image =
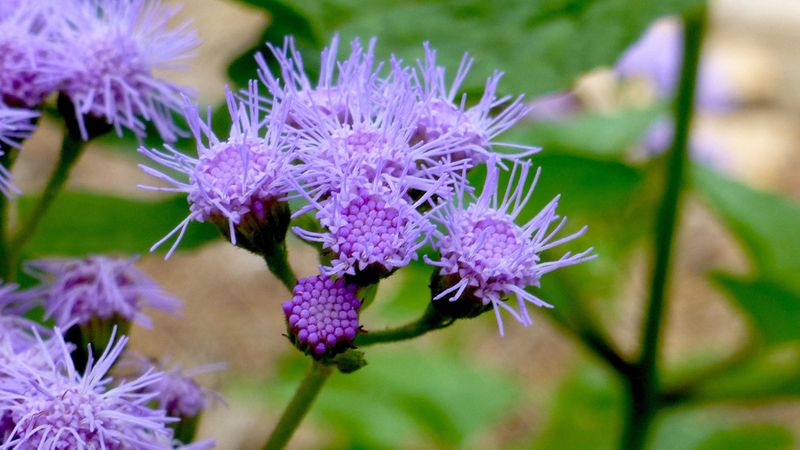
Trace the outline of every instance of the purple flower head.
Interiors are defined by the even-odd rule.
[[[177,232],[179,234],[166,257],[173,253],[191,221],[211,221],[228,234],[233,244],[237,243],[237,227],[247,226],[255,228],[271,225],[273,208],[280,204],[289,191],[289,181],[293,176],[292,160],[294,144],[283,131],[287,110],[281,106],[271,109],[268,117],[262,119],[255,84],[251,82],[251,89],[243,100],[237,100],[231,92],[227,91],[228,108],[234,123],[226,140],[220,140],[211,129],[210,113],[204,122],[196,108],[187,104],[184,114],[197,143],[198,158],[189,157],[167,145],[165,153],[154,149],[139,148],[141,153],[170,170],[181,173],[188,180],[182,181],[145,165],[139,165],[147,173],[171,185],[167,188],[141,186],[145,188],[173,192],[187,192],[190,206],[190,215],[150,250],[154,250]]]
[[[31,111],[19,109],[12,109],[7,107],[0,102],[0,156],[3,156],[3,149],[18,148],[23,140],[31,133],[34,127],[33,120],[39,115]],[[11,183],[12,177],[11,173],[4,165],[0,165],[0,194],[7,196],[19,193],[19,190]]]
[[[22,2],[12,2],[7,6],[3,6],[8,10],[0,10],[0,102],[16,107],[33,108],[40,106],[47,96],[56,90],[63,77],[64,70],[60,62],[67,58],[61,45],[56,45],[55,39],[60,30],[59,16],[55,15],[49,8],[48,2],[31,0]]]
[[[679,82],[679,72],[682,55],[682,36],[679,24],[675,19],[664,19],[654,23],[646,32],[643,37],[629,48],[622,56],[616,66],[616,74],[624,79],[633,78],[641,78],[651,82],[656,93],[660,98],[671,99]],[[721,69],[712,58],[704,58],[701,62],[697,95],[698,106],[704,109],[715,111],[724,111],[730,109],[735,100],[734,94]]]
[[[426,195],[414,203],[410,203],[407,190],[390,187],[380,181],[370,183],[361,178],[353,177],[344,180],[341,191],[320,203],[309,200],[317,210],[317,217],[324,230],[320,232],[309,231],[296,227],[292,230],[303,239],[319,243],[332,254],[331,265],[320,269],[325,276],[359,275],[368,279],[384,277],[417,258],[417,251],[424,243],[433,228],[426,214],[419,213],[418,208],[430,199]]]
[[[414,138],[427,143],[444,135],[449,135],[463,142],[461,152],[452,152],[449,156],[455,160],[467,160],[472,165],[485,161],[497,146],[520,150],[520,154],[510,155],[515,158],[530,155],[540,150],[535,147],[499,142],[495,138],[511,127],[531,110],[522,103],[523,97],[497,96],[497,88],[503,73],[496,72],[487,80],[481,100],[473,107],[466,107],[466,95],[457,98],[458,92],[472,65],[474,60],[465,54],[448,90],[445,68],[437,65],[435,50],[425,43],[425,60],[418,62],[419,69],[417,127]],[[499,113],[493,114],[499,108]]]
[[[46,317],[52,317],[57,325],[66,328],[75,323],[82,325],[90,323],[93,319],[134,321],[143,326],[148,327],[152,326],[150,319],[140,311],[145,307],[149,307],[176,314],[181,302],[167,293],[149,277],[134,266],[137,258],[119,259],[102,256],[91,256],[81,259],[47,259],[34,261],[27,263],[27,270],[42,282]]]
[[[302,350],[310,352],[316,357],[331,356],[352,347],[352,342],[359,330],[358,316],[361,303],[356,296],[357,286],[346,282],[343,278],[333,279],[323,275],[318,275],[313,277],[300,279],[294,288],[292,299],[283,303],[283,310],[286,316],[290,339]]]
[[[9,356],[22,353],[35,345],[36,341],[31,331],[32,327],[42,334],[48,335],[47,329],[22,316],[33,306],[41,294],[41,289],[33,289],[21,291],[16,284],[5,284],[0,281],[0,365],[6,362]]]
[[[60,354],[53,358],[47,356],[46,368],[31,364],[26,358],[17,358],[11,363],[0,367],[0,410],[7,411],[13,425],[0,449],[4,450],[65,449],[84,449],[135,450],[172,448],[157,444],[172,437],[167,425],[175,420],[167,417],[164,411],[147,407],[153,398],[153,394],[142,394],[143,389],[160,381],[162,374],[151,371],[135,379],[114,384],[107,373],[124,350],[128,338],[122,337],[114,343],[114,336],[101,356],[95,361],[91,357],[84,373],[78,373],[70,357],[70,352],[60,330],[56,328],[53,338]],[[42,355],[47,355],[47,344],[37,336]]]
[[[334,118],[342,122],[348,122],[352,116],[351,103],[353,94],[358,91],[363,91],[372,96],[378,93],[379,75],[382,65],[375,65],[374,56],[375,38],[371,39],[366,49],[362,47],[360,40],[352,40],[350,56],[342,62],[338,60],[339,37],[335,34],[330,45],[320,53],[320,74],[316,83],[312,82],[306,74],[302,58],[296,48],[293,37],[286,37],[283,48],[267,44],[273,56],[281,67],[277,76],[273,74],[264,58],[260,53],[255,56],[259,67],[259,76],[273,97],[267,102],[276,102],[290,100],[297,106],[302,106],[317,113]],[[295,119],[295,111],[291,111],[288,122],[295,126],[300,126]]]
[[[435,261],[425,257],[426,262],[439,268],[439,285],[433,301],[472,302],[485,308],[493,307],[502,336],[503,328],[500,310],[504,309],[525,326],[532,324],[525,302],[544,307],[552,307],[524,289],[530,286],[539,286],[541,277],[548,272],[594,258],[591,248],[574,256],[568,252],[556,261],[542,261],[540,253],[582,235],[587,227],[571,235],[554,240],[555,235],[565,226],[566,219],[556,215],[558,196],[532,219],[522,225],[515,223],[532,195],[539,173],[537,172],[532,183],[526,187],[531,165],[527,162],[514,164],[505,193],[498,188],[499,172],[494,158],[489,163],[486,183],[480,197],[466,206],[463,192],[458,193],[457,202],[437,211],[434,216],[445,229],[433,233],[433,246],[439,251],[440,259]],[[518,311],[505,302],[511,294],[517,297]]]
[[[68,25],[64,34],[73,58],[63,90],[73,105],[81,135],[85,139],[90,138],[84,115],[104,120],[120,134],[125,127],[141,137],[145,134],[145,121],[152,122],[164,140],[172,141],[181,133],[173,120],[173,113],[180,111],[182,104],[181,96],[189,94],[186,89],[156,76],[155,71],[181,69],[199,43],[195,33],[187,21],[173,28],[169,25],[179,9],[163,5],[160,0],[71,0],[63,8]]]

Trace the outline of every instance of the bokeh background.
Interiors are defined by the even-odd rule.
[[[497,68],[508,73],[507,92],[526,93],[531,100],[549,92],[569,92],[582,110],[558,121],[529,121],[513,131],[515,138],[545,149],[533,159],[544,168],[537,203],[563,191],[562,209],[575,227],[588,222],[591,230],[577,245],[596,245],[600,259],[544,281],[544,295],[567,314],[579,300],[626,355],[635,354],[648,278],[652,216],[658,191],[658,159],[646,160],[636,150],[661,107],[646,84],[619,81],[611,69],[623,50],[641,35],[655,16],[690,1],[632,8],[617,0],[532,1],[538,20],[517,21],[521,1],[408,3],[396,8],[359,6],[359,2],[294,3],[222,0],[179,0],[204,41],[190,70],[174,78],[196,89],[202,104],[219,105],[225,85],[255,76],[243,55],[263,40],[295,32],[311,61],[336,28],[346,35],[378,36],[381,49],[410,52],[428,38],[452,61],[464,51],[475,52],[480,75]],[[658,418],[652,449],[800,449],[800,298],[791,268],[799,268],[800,193],[800,2],[793,0],[717,0],[710,3],[711,21],[703,58],[712,58],[732,95],[733,105],[722,112],[700,113],[695,130],[713,143],[715,157],[705,164],[724,176],[708,175],[687,196],[681,221],[664,344],[666,380],[679,380],[751,347],[753,362],[732,365],[730,373],[709,375],[701,403],[667,409]],[[596,449],[617,446],[624,400],[621,383],[605,365],[542,311],[534,325],[526,329],[509,322],[506,337],[499,337],[494,319],[487,315],[413,341],[368,349],[368,366],[352,376],[335,375],[289,447],[294,449],[347,448]],[[150,180],[137,168],[136,141],[111,138],[94,143],[75,169],[70,188],[53,212],[77,217],[47,222],[29,252],[70,253],[72,240],[99,244],[115,238],[121,251],[142,254],[140,267],[185,301],[183,318],[154,315],[154,330],[134,328],[132,343],[142,354],[171,354],[186,367],[221,361],[229,367],[202,380],[226,399],[205,414],[200,435],[217,439],[219,449],[255,449],[263,443],[303,371],[304,362],[283,336],[284,321],[279,305],[289,294],[266,270],[262,260],[219,239],[208,242],[209,230],[198,225],[186,248],[167,261],[147,253],[147,244],[173,227],[186,205],[135,187]],[[361,320],[369,329],[402,323],[419,315],[426,303],[427,272],[415,265],[380,285],[379,298]],[[55,161],[61,129],[47,118],[18,160],[15,175],[25,192],[37,192]],[[315,273],[315,251],[291,237],[289,244],[293,263],[300,276]],[[103,218],[110,214],[125,222],[130,232],[114,230]],[[769,284],[762,282],[766,261],[772,261]],[[109,195],[129,197],[130,205],[109,200]],[[307,23],[297,18],[297,11],[309,13]],[[418,14],[448,9],[450,15]],[[306,39],[309,25],[316,40]],[[163,214],[168,203],[175,214]]]

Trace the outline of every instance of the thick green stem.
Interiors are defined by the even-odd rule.
[[[658,408],[659,390],[658,367],[661,336],[664,326],[666,300],[683,185],[688,157],[688,143],[694,107],[695,90],[703,36],[706,23],[706,8],[702,5],[684,17],[683,63],[681,69],[679,88],[674,110],[675,133],[672,148],[667,157],[667,171],[664,192],[657,218],[654,243],[655,257],[651,281],[651,289],[643,327],[641,353],[638,362],[628,376],[629,396],[629,406],[622,438],[622,449],[641,449],[645,447],[649,430]]]
[[[17,260],[24,246],[34,235],[38,226],[48,210],[64,187],[72,169],[83,152],[86,143],[80,139],[65,133],[62,143],[59,159],[51,175],[43,192],[29,215],[22,221],[8,247],[8,263],[12,270],[16,266]]]
[[[453,323],[455,319],[449,319],[442,316],[429,304],[423,315],[418,319],[405,325],[394,328],[360,334],[356,338],[354,343],[358,346],[366,346],[381,343],[395,342],[414,338],[425,334],[431,331],[447,327]]]
[[[271,251],[264,255],[264,259],[269,269],[284,285],[290,292],[293,290],[297,282],[297,278],[288,260],[288,254],[285,241],[283,241],[271,248]]]
[[[304,417],[310,409],[315,399],[325,382],[332,372],[333,367],[313,360],[311,365],[296,392],[267,441],[261,449],[266,450],[276,450],[285,448],[290,439]]]

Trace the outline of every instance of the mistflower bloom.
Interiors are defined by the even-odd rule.
[[[683,41],[679,22],[673,19],[663,19],[654,23],[638,41],[628,48],[617,63],[615,70],[618,76],[624,79],[640,78],[650,82],[657,96],[663,99],[671,99],[678,85]],[[697,95],[698,106],[704,109],[714,111],[724,111],[730,109],[736,99],[729,82],[725,77],[717,61],[710,57],[704,57],[700,65]]]
[[[12,109],[7,107],[0,103],[0,156],[12,148],[18,148],[23,140],[31,133],[34,127],[33,122],[38,114],[31,111],[20,109]],[[0,194],[9,196],[20,192],[11,182],[12,176],[9,170],[2,164],[0,164]]]
[[[34,322],[23,317],[23,315],[42,292],[38,288],[25,291],[19,290],[19,286],[15,284],[4,283],[0,282],[0,346],[5,346],[0,349],[0,365],[9,354],[15,354],[25,351],[36,343],[31,331],[32,328],[37,328],[40,333],[47,333],[44,328]]]
[[[375,64],[374,56],[375,38],[370,40],[367,49],[363,48],[358,38],[352,41],[350,55],[343,61],[338,60],[339,37],[335,34],[330,45],[321,51],[319,77],[315,84],[306,75],[302,58],[295,46],[292,36],[285,39],[283,49],[268,43],[268,48],[280,66],[277,76],[272,73],[262,53],[256,54],[260,78],[269,91],[271,98],[265,99],[268,103],[283,102],[289,99],[297,106],[301,105],[317,113],[335,118],[342,122],[348,122],[352,116],[351,103],[356,92],[363,91],[371,95],[378,94],[379,76],[382,64]],[[289,124],[298,126],[293,111],[289,117]]]
[[[145,135],[145,122],[152,122],[164,140],[173,141],[181,133],[173,120],[173,114],[181,109],[183,95],[188,95],[187,89],[157,76],[156,72],[185,68],[185,63],[199,43],[195,33],[188,22],[183,22],[173,28],[171,24],[179,8],[164,5],[160,0],[68,0],[61,10],[69,24],[63,34],[72,56],[62,91],[71,101],[82,139],[94,138],[87,126],[86,116],[104,121],[113,127],[119,135],[125,127],[139,136]]]
[[[52,13],[44,0],[30,0],[19,2],[11,2],[0,9],[0,102],[12,106],[26,108],[38,108],[47,96],[54,92],[63,78],[63,61],[68,58],[61,45],[56,45],[56,34],[61,31],[59,16]]]
[[[26,268],[29,273],[40,280],[46,317],[55,319],[56,325],[66,328],[73,324],[86,325],[97,319],[112,321],[118,320],[135,322],[146,327],[152,327],[151,320],[141,312],[143,308],[148,307],[175,314],[182,303],[167,293],[155,282],[135,267],[136,258],[120,259],[102,256],[90,256],[82,259],[45,259],[28,262]]]
[[[83,374],[78,373],[70,357],[70,352],[60,330],[56,328],[53,339],[60,353],[54,357],[47,356],[47,367],[32,366],[26,358],[16,358],[10,363],[0,367],[0,410],[7,411],[13,425],[0,449],[4,450],[67,449],[128,449],[135,450],[172,448],[159,443],[170,439],[172,434],[167,425],[175,420],[166,416],[165,411],[148,407],[154,395],[141,392],[161,380],[162,374],[151,371],[137,378],[113,384],[107,373],[124,350],[128,338],[122,337],[115,342],[113,338],[101,356],[95,360],[91,356]],[[47,355],[47,344],[38,337],[42,353]]]
[[[184,114],[197,143],[197,158],[190,157],[167,145],[165,151],[140,148],[141,153],[173,172],[183,175],[184,181],[145,165],[139,165],[148,174],[173,186],[169,187],[139,186],[147,189],[187,193],[191,211],[185,220],[152,247],[152,251],[177,233],[177,238],[167,254],[167,258],[173,253],[191,221],[211,221],[237,245],[237,238],[249,240],[265,234],[273,235],[274,240],[282,241],[288,226],[288,210],[283,200],[290,189],[289,182],[295,173],[292,164],[294,144],[283,131],[286,118],[286,108],[279,106],[272,108],[267,118],[261,117],[255,85],[251,82],[251,89],[244,100],[237,100],[231,92],[227,91],[228,108],[233,124],[228,137],[221,140],[212,130],[209,116],[204,122],[196,108],[186,105]]]
[[[355,177],[344,180],[340,192],[320,203],[314,203],[313,199],[308,199],[316,209],[316,216],[324,230],[319,232],[309,231],[296,227],[292,230],[300,237],[309,241],[321,243],[323,248],[331,253],[331,265],[320,267],[321,272],[327,276],[360,275],[365,281],[386,276],[417,258],[417,251],[426,241],[433,228],[426,214],[418,212],[418,208],[430,199],[430,195],[422,197],[414,203],[409,202],[407,190],[388,187],[379,181],[370,183]]]
[[[290,340],[301,350],[312,353],[315,357],[330,356],[352,347],[352,342],[360,329],[358,318],[361,302],[356,296],[357,286],[346,282],[343,278],[333,279],[323,274],[299,280],[293,291],[292,299],[283,303],[283,310],[286,317]]]
[[[418,62],[419,69],[417,86],[419,101],[417,108],[417,124],[414,139],[418,141],[429,142],[445,135],[449,135],[463,143],[459,152],[452,152],[448,155],[455,160],[466,160],[472,165],[485,161],[497,146],[515,149],[518,153],[508,154],[508,158],[517,158],[530,155],[540,150],[536,147],[500,142],[496,138],[510,128],[526,115],[531,109],[523,104],[523,97],[497,96],[497,88],[503,73],[496,72],[487,80],[482,97],[476,105],[466,108],[466,95],[457,98],[459,89],[474,62],[472,58],[465,54],[448,89],[445,69],[436,63],[436,51],[425,42],[425,60]],[[500,113],[492,115],[498,108]]]
[[[532,323],[525,303],[543,307],[552,307],[525,289],[530,286],[538,287],[542,276],[549,272],[594,258],[591,248],[578,254],[566,253],[556,261],[542,261],[540,253],[583,235],[586,227],[571,235],[555,240],[555,235],[565,226],[566,218],[560,218],[556,213],[558,196],[532,219],[521,225],[516,222],[533,193],[539,171],[530,185],[526,187],[530,166],[529,162],[514,164],[508,184],[504,192],[498,189],[499,172],[494,160],[490,160],[485,186],[479,197],[470,204],[466,204],[463,191],[458,193],[457,201],[437,211],[433,216],[443,225],[443,231],[433,232],[433,245],[440,255],[438,262],[425,257],[426,262],[438,268],[438,279],[434,284],[434,305],[446,310],[448,303],[456,303],[455,307],[469,306],[461,309],[473,313],[472,305],[479,312],[490,307],[494,309],[501,336],[504,332],[500,311],[505,310],[526,327]],[[518,311],[507,303],[508,296],[516,296]]]

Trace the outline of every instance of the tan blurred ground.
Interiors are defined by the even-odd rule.
[[[724,116],[701,118],[701,126],[710,131],[730,152],[730,171],[753,185],[800,196],[800,47],[800,0],[721,0],[716,2],[709,50],[720,57],[741,95],[742,108]],[[279,355],[292,350],[281,336],[284,322],[278,305],[287,293],[265,270],[261,260],[222,242],[195,252],[180,253],[168,262],[146,255],[140,265],[170,291],[186,300],[184,319],[157,316],[155,330],[135,330],[133,344],[146,354],[170,353],[187,366],[222,360],[230,366],[218,385],[224,395],[226,378],[234,376],[269,376]],[[682,228],[673,303],[667,329],[666,354],[671,361],[693,349],[723,347],[740,338],[744,323],[700,276],[710,267],[746,268],[734,245],[710,216],[691,201]],[[214,103],[222,97],[227,62],[255,40],[267,19],[258,12],[221,0],[187,0],[184,15],[193,19],[205,42],[192,70],[180,76],[181,81],[198,89],[202,103]],[[493,331],[464,334],[465,345],[473,346],[491,366],[514,372],[538,386],[528,401],[532,405],[546,405],[549,390],[571,365],[576,355],[573,343],[540,320],[534,328],[522,330],[516,327],[501,341]],[[207,415],[201,434],[217,437],[220,449],[250,449],[259,446],[279,412],[266,409],[255,411],[233,401],[226,407],[217,407]],[[92,148],[75,170],[71,186],[137,196],[151,195],[136,189],[136,184],[147,180],[124,153]],[[47,126],[26,146],[15,173],[27,193],[41,185],[55,157],[59,135]],[[636,338],[645,283],[644,255],[639,256],[631,269],[634,276],[624,292],[623,307],[613,330],[622,347],[631,350]],[[544,412],[532,407],[522,412],[507,425],[478,441],[483,448],[499,447],[538,428],[544,419]],[[781,418],[800,428],[800,408],[786,405],[748,411],[731,410],[731,414]],[[296,266],[309,275],[313,270],[313,255],[295,242]],[[317,441],[313,432],[304,426],[293,448],[313,448]]]

